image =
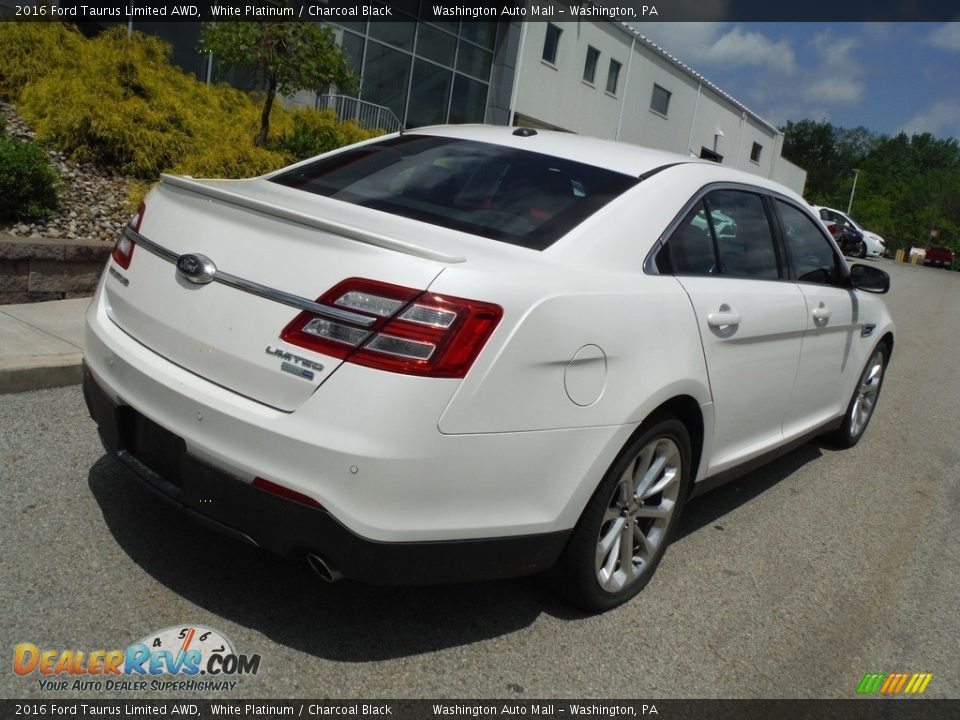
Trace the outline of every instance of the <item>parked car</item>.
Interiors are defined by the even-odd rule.
[[[106,448],[154,491],[205,524],[268,551],[303,555],[324,579],[352,578],[375,583],[426,583],[508,577],[547,571],[573,602],[596,611],[612,607],[637,594],[658,567],[687,500],[819,434],[844,447],[858,443],[873,414],[893,345],[893,323],[877,293],[887,292],[890,277],[876,267],[846,264],[833,240],[800,196],[772,181],[707,161],[563,133],[485,126],[420,128],[347,147],[255,179],[223,181],[165,175],[122,233],[87,315],[84,394]]]
[[[819,206],[812,206],[826,225],[833,224],[838,228],[836,232],[841,234],[850,245],[851,255],[855,257],[880,257],[884,256],[886,248],[885,240],[877,234],[864,229],[847,214],[835,209]],[[863,246],[858,245],[858,241],[862,241]]]
[[[953,250],[949,248],[940,246],[935,246],[926,249],[924,259],[924,265],[940,266],[948,268],[952,268],[955,258],[955,254]]]

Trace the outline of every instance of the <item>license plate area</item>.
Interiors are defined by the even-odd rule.
[[[183,487],[183,460],[186,454],[186,445],[184,440],[128,406],[119,408],[119,424],[122,429],[121,448],[167,482],[179,488]]]

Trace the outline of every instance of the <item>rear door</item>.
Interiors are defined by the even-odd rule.
[[[710,192],[692,209],[667,242],[668,263],[690,298],[700,330],[714,404],[715,425],[708,474],[719,472],[770,449],[782,442],[782,425],[795,381],[806,317],[805,299],[796,284],[781,279],[781,265],[770,221],[761,194],[739,189],[721,189]]]

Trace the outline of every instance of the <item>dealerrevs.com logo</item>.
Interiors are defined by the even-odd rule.
[[[14,650],[13,670],[17,676],[35,677],[41,690],[48,691],[181,691],[222,691],[235,689],[239,681],[235,677],[258,674],[261,658],[259,654],[240,654],[223,634],[211,628],[193,625],[182,625],[168,628],[152,633],[133,643],[124,650],[102,650],[46,649],[29,642],[19,643]]]

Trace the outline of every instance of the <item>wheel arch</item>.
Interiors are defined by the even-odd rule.
[[[704,430],[704,417],[699,403],[691,395],[679,395],[668,400],[654,409],[638,428],[638,433],[657,417],[671,415],[677,418],[686,426],[691,441],[691,452],[690,485],[691,491],[694,486],[703,456],[705,435]]]
[[[880,339],[878,344],[886,344],[888,352],[887,355],[887,361],[889,362],[891,356],[893,351],[894,345],[894,337],[893,332],[888,330]]]

